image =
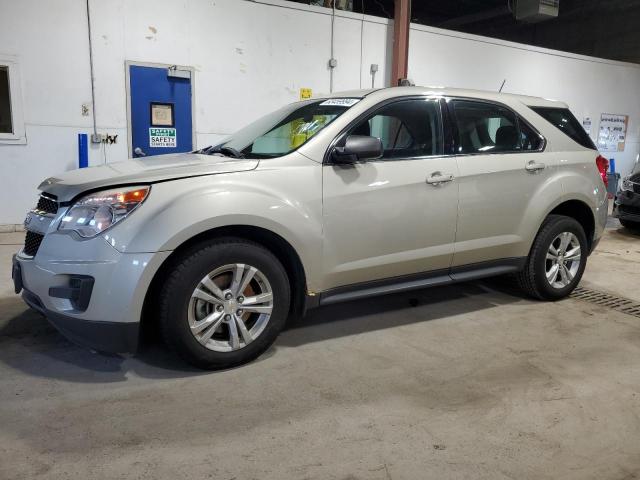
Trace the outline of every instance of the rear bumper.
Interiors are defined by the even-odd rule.
[[[76,318],[46,309],[37,295],[27,290],[23,290],[22,297],[26,304],[43,314],[47,319],[58,331],[75,344],[98,351],[116,353],[132,353],[137,350],[139,334],[139,322],[131,323],[96,321]]]
[[[640,223],[640,194],[629,191],[621,191],[620,189],[617,193],[614,203],[612,215],[617,218]]]

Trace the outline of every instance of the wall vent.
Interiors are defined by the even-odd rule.
[[[515,14],[516,20],[533,23],[555,18],[558,16],[559,8],[559,0],[517,0],[516,3]]]

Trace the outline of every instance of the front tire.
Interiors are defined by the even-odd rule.
[[[178,257],[159,294],[159,315],[164,341],[189,363],[199,368],[208,369],[228,368],[246,363],[256,358],[269,348],[285,325],[288,316],[290,301],[290,289],[286,271],[280,262],[270,251],[258,244],[240,238],[225,238],[195,247]]]
[[[588,252],[588,244],[583,227],[573,218],[557,215],[549,215],[543,224],[535,239],[524,269],[517,276],[518,284],[523,291],[530,296],[542,300],[558,300],[567,296],[574,290],[579,283],[585,269]]]

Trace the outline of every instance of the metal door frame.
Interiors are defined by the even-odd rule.
[[[181,70],[187,70],[191,72],[190,85],[191,83],[191,110],[192,132],[192,149],[196,149],[196,135],[195,112],[195,68],[188,66],[170,64],[125,60],[125,80],[126,100],[127,122],[127,144],[128,158],[133,158],[132,145],[131,104],[130,73],[130,66],[136,66],[160,68],[167,68],[174,66]]]

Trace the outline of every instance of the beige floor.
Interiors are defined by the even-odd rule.
[[[273,348],[255,363],[229,371],[202,374],[183,365],[158,345],[150,344],[137,357],[103,356],[72,346],[12,294],[8,279],[11,253],[17,249],[21,234],[1,234],[0,239],[0,271],[5,272],[0,283],[0,479],[58,478],[89,479],[115,478],[168,479],[185,478],[254,479],[630,479],[640,477],[640,319],[574,299],[552,304],[525,300],[501,281],[489,281],[443,288],[320,309],[282,335]],[[640,301],[640,240],[613,223],[600,247],[590,260],[583,284]],[[421,300],[416,308],[408,304],[412,297]]]

